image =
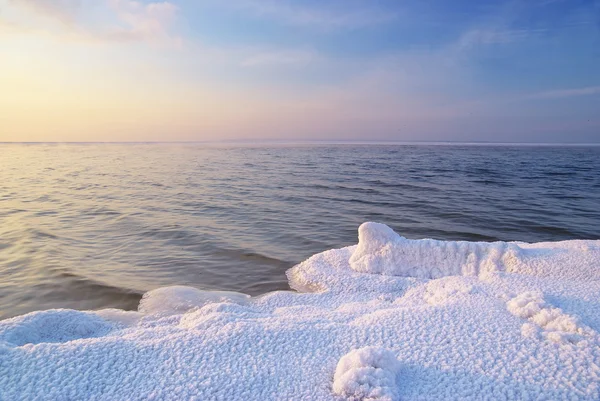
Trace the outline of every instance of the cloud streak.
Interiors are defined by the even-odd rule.
[[[499,45],[515,43],[523,41],[543,35],[548,30],[544,29],[507,29],[503,30],[499,29],[475,29],[465,32],[458,41],[458,47],[461,49],[469,49],[481,45]]]
[[[84,1],[82,0],[10,0],[10,4],[27,8],[35,13],[56,19],[66,24],[72,24],[76,22],[78,15],[81,11]]]
[[[108,4],[115,14],[117,18],[125,27],[114,30],[105,34],[106,38],[118,41],[151,41],[155,40],[180,42],[180,38],[172,36],[170,30],[177,18],[179,8],[172,3],[166,1],[162,2],[144,3],[136,1],[124,0],[108,0]]]
[[[291,67],[295,66],[300,67],[305,66],[314,61],[317,57],[315,52],[307,50],[281,50],[279,51],[275,51],[259,52],[248,57],[242,61],[241,65],[247,67],[260,67],[283,66]]]
[[[155,1],[150,3],[131,0],[103,0],[99,1],[85,0],[10,0],[9,4],[28,11],[33,15],[60,22],[62,27],[46,33],[57,33],[61,36],[66,33],[70,37],[95,41],[124,42],[150,42],[174,45],[182,44],[182,39],[173,33],[179,13],[179,7],[168,1]],[[34,20],[19,23],[11,22],[4,22],[5,27],[10,27],[10,32],[15,33],[40,32]],[[86,13],[98,12],[98,8],[105,10],[108,17],[97,23],[89,24],[85,19]]]
[[[589,86],[589,87],[566,89],[555,90],[545,91],[529,95],[524,98],[528,99],[556,99],[576,97],[582,96],[599,95],[600,93],[600,86]]]
[[[267,18],[287,25],[316,28],[324,31],[360,28],[392,22],[398,17],[396,13],[375,8],[356,8],[350,9],[339,7],[335,9],[316,8],[298,5],[288,1],[260,0],[232,0],[226,4],[236,9],[248,12],[258,17]]]

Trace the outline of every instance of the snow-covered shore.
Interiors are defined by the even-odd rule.
[[[144,296],[138,312],[49,310],[0,321],[0,400],[192,400],[404,400],[497,399],[600,400],[600,241],[569,241],[539,244],[447,242],[428,240],[407,240],[383,225],[367,222],[359,228],[359,245],[320,253],[288,271],[290,286],[299,292],[280,291],[253,298],[236,293],[206,292],[186,287],[171,287],[151,291]]]

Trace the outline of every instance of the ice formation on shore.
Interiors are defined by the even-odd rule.
[[[93,311],[47,310],[0,321],[0,400],[126,400],[301,400],[463,400],[499,399],[600,400],[600,241],[569,241],[537,244],[448,242],[404,239],[382,224],[366,223],[359,228],[359,245],[319,253],[288,271],[290,286],[300,292],[280,291],[253,298],[241,294],[209,292],[183,287],[159,289],[146,293],[137,312],[114,310]]]
[[[433,279],[449,276],[477,276],[495,272],[505,272],[528,274],[542,273],[546,275],[555,273],[562,276],[562,270],[570,270],[580,262],[580,258],[565,258],[559,251],[550,255],[551,250],[557,246],[553,243],[547,248],[536,246],[532,248],[525,244],[498,242],[492,243],[482,242],[422,240],[410,240],[400,236],[383,224],[373,223],[364,223],[359,229],[359,244],[350,258],[350,266],[354,271],[367,273]],[[556,266],[556,262],[561,262],[560,266]]]

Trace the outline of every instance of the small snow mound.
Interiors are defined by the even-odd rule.
[[[187,329],[201,329],[207,325],[213,324],[215,321],[226,322],[232,322],[247,316],[255,316],[256,312],[244,305],[228,302],[222,303],[212,303],[190,312],[184,314],[178,326]]]
[[[393,353],[386,349],[375,347],[365,347],[351,352],[343,356],[338,363],[334,377],[333,386],[334,393],[353,401],[395,401],[399,399],[397,380],[400,364]]]
[[[429,304],[433,306],[440,306],[456,300],[474,292],[475,291],[472,285],[464,281],[464,279],[459,277],[449,277],[430,281],[425,286],[424,300]]]
[[[514,315],[524,319],[528,319],[540,312],[544,305],[543,294],[531,291],[522,293],[508,301],[507,306],[508,310]]]
[[[580,324],[577,318],[564,313],[561,309],[553,307],[545,302],[542,293],[536,292],[525,292],[508,301],[507,306],[508,310],[514,315],[523,319],[527,319],[529,323],[524,324],[522,330],[522,334],[528,337],[535,337],[535,326],[540,328],[544,337],[553,342],[579,343],[586,337],[590,336],[594,333],[590,329]]]
[[[400,236],[388,226],[384,224],[371,222],[365,222],[358,228],[359,242],[364,247],[363,250],[375,250],[379,247],[384,245],[397,239]]]
[[[114,328],[111,324],[94,313],[71,310],[48,310],[28,314],[0,322],[0,343],[4,341],[15,346],[21,346],[27,344],[52,343],[63,343],[75,340],[103,336]]]
[[[138,311],[145,314],[166,316],[167,315],[181,314],[201,307],[209,303],[222,302],[245,303],[251,296],[242,293],[225,291],[204,291],[192,287],[182,286],[172,286],[155,289],[144,294],[139,304]]]

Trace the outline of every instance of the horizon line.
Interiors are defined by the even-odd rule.
[[[600,142],[499,142],[477,141],[367,141],[353,140],[347,141],[339,140],[325,141],[313,140],[294,140],[290,141],[272,140],[258,140],[254,141],[234,140],[225,140],[223,141],[0,141],[0,145],[15,144],[29,145],[42,144],[145,144],[149,145],[156,144],[192,144],[215,145],[431,145],[443,146],[447,145],[494,146],[600,146]]]

